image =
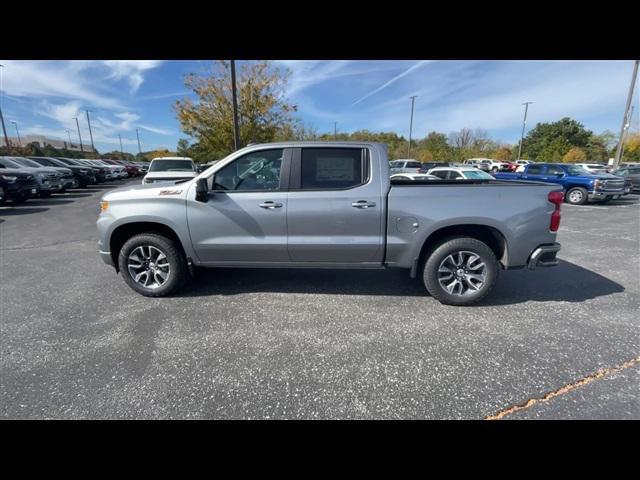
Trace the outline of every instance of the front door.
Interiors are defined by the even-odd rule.
[[[293,262],[334,263],[344,264],[381,263],[383,255],[383,221],[384,207],[380,181],[372,182],[370,153],[368,149],[357,147],[333,148],[312,147],[293,150],[289,188],[287,223],[289,257]]]
[[[289,169],[283,167],[288,161],[288,149],[269,149],[249,153],[233,161],[214,174],[209,181],[211,188],[207,202],[188,200],[187,216],[192,243],[200,262],[207,263],[234,264],[272,262],[288,262],[286,221],[287,203],[287,194],[281,183],[282,172]]]

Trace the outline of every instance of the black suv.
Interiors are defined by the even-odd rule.
[[[0,187],[3,191],[3,200],[11,200],[17,203],[23,202],[30,198],[38,195],[38,184],[33,174],[14,169],[0,168]]]

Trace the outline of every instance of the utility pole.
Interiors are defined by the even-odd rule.
[[[77,128],[79,139],[81,153],[84,153],[83,145],[80,131],[78,119],[77,117],[73,117],[73,119],[75,119],[77,126]]]
[[[68,135],[69,143],[69,148],[71,148],[72,141],[71,140],[70,131],[69,129],[65,129],[65,130]]]
[[[334,121],[334,141],[337,140],[337,123],[338,122]]]
[[[89,113],[91,112],[88,110],[86,110],[86,113],[88,124],[90,136],[92,149],[92,153],[95,153],[95,149],[93,140]]]
[[[139,154],[141,154],[141,147],[139,135],[139,130],[140,129],[136,128],[136,132],[138,145],[139,149]]]
[[[625,128],[628,119],[628,115],[630,108],[631,104],[638,71],[638,67],[640,63],[640,60],[635,60],[633,72],[629,89],[625,110],[624,112],[621,130],[619,140],[613,165],[612,164],[612,169],[617,168],[622,157],[623,141],[624,140]]]
[[[631,108],[626,122],[625,127],[624,133],[622,141],[622,148],[621,153],[620,160],[622,160],[624,153],[625,146],[624,145],[630,126],[633,114],[634,108],[636,106],[631,106]]]
[[[20,133],[19,135],[18,125],[16,121],[11,121],[11,123],[13,123],[15,127],[18,139],[19,146],[22,147],[21,142]]]
[[[409,136],[408,151],[407,158],[410,159],[411,157],[410,153],[411,151],[412,126],[413,121],[414,107],[414,105],[416,96],[415,95],[410,97],[411,101],[411,108],[410,127]]]
[[[535,102],[525,102],[521,105],[525,105],[525,110],[524,114],[522,131],[520,140],[518,153],[517,160],[520,160],[522,147],[522,144],[525,131],[528,108],[528,105],[533,103]]]
[[[240,137],[238,117],[237,95],[236,84],[235,60],[231,60],[231,71],[232,93],[233,111],[234,133],[234,149],[237,150],[240,148]]]
[[[120,150],[122,154],[123,152],[122,141],[121,136],[119,133],[118,135],[120,143]]]
[[[10,145],[7,134],[3,116],[1,108],[0,109],[0,121],[2,125],[3,132],[5,141],[7,148],[10,148],[11,145]],[[5,66],[0,64],[0,67],[4,67]]]

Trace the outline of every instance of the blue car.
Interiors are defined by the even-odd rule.
[[[576,205],[581,205],[589,201],[605,202],[625,194],[625,180],[619,176],[608,174],[597,174],[591,173],[583,168],[572,164],[540,163],[533,163],[525,166],[524,171],[519,173],[495,173],[494,178],[502,180],[527,180],[562,185],[565,193],[565,202]]]

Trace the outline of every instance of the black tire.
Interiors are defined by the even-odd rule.
[[[40,192],[39,195],[42,198],[47,198],[51,196],[51,192],[49,191],[45,192]]]
[[[424,262],[423,275],[423,281],[427,290],[432,296],[443,304],[461,306],[471,305],[481,300],[489,294],[498,277],[499,265],[494,252],[482,241],[469,237],[458,237],[443,240],[432,252]],[[475,291],[468,287],[469,281],[459,281],[462,289],[467,288],[467,292],[452,293],[448,291],[440,284],[439,273],[440,266],[451,255],[457,257],[456,252],[469,252],[479,257],[479,261],[485,265],[480,271],[484,274],[484,280],[479,288]],[[477,268],[477,261],[472,261],[472,266]],[[468,264],[464,262],[462,270],[466,270]],[[451,276],[451,281],[456,277]],[[473,258],[470,254],[468,258]],[[471,268],[468,273],[472,273]],[[452,275],[457,274],[452,271]]]
[[[29,198],[30,197],[26,197],[20,196],[21,197],[16,197],[12,199],[13,203],[16,204],[21,204],[26,202]]]
[[[145,296],[154,297],[160,297],[169,295],[176,292],[182,287],[189,277],[188,267],[185,256],[181,249],[173,240],[161,235],[153,233],[144,233],[133,236],[125,242],[120,251],[118,258],[118,263],[120,271],[126,283],[135,291]],[[147,247],[149,246],[154,247],[165,255],[169,265],[169,270],[168,275],[164,283],[154,288],[148,288],[135,281],[130,272],[128,267],[130,254],[139,247]]]
[[[566,192],[565,197],[565,202],[574,205],[582,205],[586,203],[588,199],[588,195],[587,190],[581,187],[573,187]]]

